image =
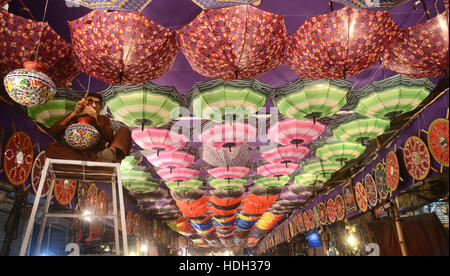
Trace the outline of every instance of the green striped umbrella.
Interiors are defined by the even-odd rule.
[[[150,180],[151,178],[151,173],[146,171],[135,168],[136,169],[126,170],[122,170],[121,168],[121,177],[123,186],[127,187],[130,183],[139,182],[145,182]]]
[[[272,88],[256,80],[242,80],[224,81],[214,79],[203,82],[196,83],[189,93],[188,97],[191,103],[191,109],[194,116],[219,122],[232,119],[237,119],[244,120],[250,115],[256,113],[259,108],[263,107],[272,91]]]
[[[275,102],[281,114],[287,117],[312,120],[332,115],[341,109],[346,103],[347,99],[346,94],[352,87],[353,83],[345,80],[317,79],[300,79],[292,83],[278,87],[276,90],[274,97]]]
[[[412,79],[401,75],[397,75],[378,81],[373,81],[359,90],[351,91],[348,98],[348,107],[352,109],[356,112],[367,117],[386,118],[392,119],[398,115],[412,110],[418,106],[429,94],[434,89],[435,85],[427,78]]]
[[[51,126],[66,115],[74,110],[77,101],[70,100],[65,98],[57,98],[55,97],[44,104],[37,106],[27,107],[29,117],[35,121],[41,123],[50,128]]]
[[[338,162],[342,164],[350,160],[354,159],[358,157],[365,151],[365,147],[360,144],[351,142],[344,142],[337,139],[333,137],[328,137],[315,142],[313,146],[315,155],[323,160]]]
[[[294,177],[294,183],[297,184],[305,186],[309,186],[314,185],[320,186],[328,180],[329,178],[323,176],[318,174],[304,173],[303,173]]]
[[[121,171],[126,171],[131,170],[134,168],[141,162],[142,158],[138,158],[134,156],[126,156],[121,162]]]
[[[283,176],[279,177],[265,177],[253,180],[254,184],[258,186],[259,187],[266,188],[281,187],[288,183],[290,179],[290,177],[288,176]]]
[[[123,85],[111,86],[101,93],[106,100],[106,105],[110,110],[115,120],[121,121],[130,127],[158,127],[166,124],[179,117],[180,108],[185,101],[184,96],[177,91],[174,87],[158,85],[151,82],[147,82],[137,85]]]
[[[184,181],[174,182],[166,181],[165,183],[168,188],[173,191],[193,191],[199,189],[203,184],[204,183],[200,180],[187,180],[189,181]]]
[[[358,114],[354,114],[347,116],[343,117],[333,120],[328,126],[328,128],[334,137],[342,141],[359,143],[365,146],[367,146],[371,140],[382,134],[389,128],[390,124],[390,120],[386,119],[378,118],[369,118],[362,116]]]
[[[134,193],[147,193],[155,191],[158,188],[159,184],[155,182],[149,181],[134,181],[132,182],[127,182],[125,186],[124,187],[126,188],[130,191]]]
[[[341,163],[332,161],[322,160],[318,158],[311,158],[309,159],[303,161],[305,162],[302,162],[302,168],[304,173],[317,175],[321,175],[325,177],[329,177],[335,172],[342,168],[343,165]]]
[[[213,187],[214,189],[223,190],[235,190],[243,188],[246,185],[247,181],[246,179],[213,179],[209,181],[209,185]]]

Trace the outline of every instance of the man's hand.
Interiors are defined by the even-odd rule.
[[[83,112],[84,108],[85,110],[86,105],[86,101],[83,97],[83,99],[79,100],[75,106],[75,110],[74,108],[75,113],[79,113]]]
[[[98,115],[96,110],[91,106],[85,106],[84,111],[83,109],[83,114],[86,114],[97,120],[97,115]]]

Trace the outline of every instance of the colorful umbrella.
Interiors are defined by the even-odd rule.
[[[91,9],[98,9],[112,10],[131,11],[140,12],[153,0],[76,0],[81,5],[87,7]]]
[[[332,115],[338,111],[345,105],[347,100],[346,96],[348,92],[352,87],[353,83],[345,80],[317,79],[300,79],[296,81],[276,88],[275,94],[273,97],[276,104],[281,114],[287,117],[308,120],[314,120]]]
[[[143,130],[139,129],[132,129],[132,138],[135,143],[140,147],[146,150],[151,152],[155,152],[158,154],[162,151],[172,151],[180,149],[185,146],[185,145],[189,140],[185,135],[174,132],[167,129],[149,128],[144,128]]]
[[[427,78],[413,79],[401,75],[397,75],[378,81],[374,81],[360,89],[349,92],[348,107],[353,109],[356,112],[364,116],[372,118],[387,118],[392,119],[396,116],[414,109],[428,96],[436,86]]]
[[[298,165],[299,164],[287,163],[286,164],[286,165],[282,164],[272,163],[267,163],[269,164],[264,164],[258,167],[257,169],[257,173],[263,176],[270,177],[277,177],[286,176],[291,174],[297,169]]]
[[[125,171],[130,170],[134,168],[142,161],[142,157],[139,157],[132,155],[128,156],[126,156],[121,162],[121,167],[120,167],[122,172]]]
[[[247,179],[213,179],[209,181],[209,185],[215,189],[222,190],[235,190],[243,188],[247,183]]]
[[[370,0],[332,0],[332,1],[356,8],[363,9],[382,9],[387,10],[403,4],[410,1],[411,0],[374,0],[376,1]]]
[[[131,127],[158,127],[164,125],[177,118],[179,113],[179,109],[185,101],[184,96],[177,91],[174,87],[160,85],[150,82],[146,82],[138,85],[122,85],[112,86],[102,92],[106,100],[106,104],[115,119],[122,122]]]
[[[306,147],[302,146],[298,147],[290,146],[278,146],[278,147],[265,151],[260,156],[270,163],[280,163],[284,164],[293,163],[297,163],[307,155],[310,150]]]
[[[192,0],[193,2],[203,9],[214,9],[221,8],[238,5],[245,4],[251,4],[256,5],[256,6],[260,4],[261,0]]]
[[[149,191],[148,190],[144,192],[132,193],[134,197],[138,200],[145,202],[155,202],[163,199],[167,197],[169,195],[168,194],[167,190],[160,187],[157,188]]]
[[[294,181],[295,183],[300,185],[307,186],[315,185],[320,186],[328,180],[330,178],[321,175],[308,173],[303,173],[294,177]]]
[[[388,69],[405,75],[412,78],[430,77],[442,75],[441,74],[449,71],[449,33],[448,12],[445,12],[425,22],[402,30],[399,36],[393,42],[389,44],[385,52],[383,62],[383,66]]]
[[[314,187],[315,186],[305,186],[301,184],[298,184],[294,182],[293,184],[287,186],[289,191],[290,192],[296,195],[298,195],[308,198],[313,195]],[[318,186],[320,186],[319,181],[317,185]],[[315,176],[317,176],[316,174]],[[315,178],[314,179],[315,181]]]
[[[171,190],[170,195],[171,193],[172,197],[178,200],[187,200],[189,201],[196,200],[204,196],[204,191],[199,189],[195,189],[197,190],[185,191],[177,191]]]
[[[389,43],[397,36],[400,30],[387,11],[378,11],[355,9],[346,6],[345,8],[326,14],[307,18],[305,22],[290,38],[285,63],[302,78],[318,79],[322,78],[333,79],[341,79],[358,74],[378,61]]]
[[[163,152],[158,154],[156,153],[151,153],[145,156],[148,161],[154,166],[160,168],[181,168],[186,167],[194,163],[195,159],[195,156],[186,152],[178,151],[173,151],[169,152]]]
[[[281,187],[288,183],[290,179],[290,177],[288,176],[283,176],[281,177],[265,177],[253,180],[254,184],[260,187],[264,188]]]
[[[105,10],[95,10],[81,18],[69,22],[73,46],[79,64],[83,72],[107,83],[115,85],[120,84],[139,84],[159,77],[169,71],[173,63],[178,50],[175,33],[153,22],[145,16],[131,12],[109,12]]]
[[[160,177],[167,181],[174,182],[188,181],[197,176],[199,172],[196,170],[191,169],[187,168],[176,168],[172,169],[159,169],[157,172]]]
[[[205,10],[201,13],[191,22],[177,32],[181,49],[194,70],[204,76],[223,80],[244,79],[253,79],[281,64],[288,38],[283,16],[270,13],[248,5],[237,6],[213,10]]]
[[[49,76],[55,85],[59,88],[70,86],[73,78],[80,72],[71,45],[62,38],[52,29],[48,23],[33,21],[10,13],[0,8],[0,43],[2,50],[0,53],[0,76],[2,79],[10,72],[21,67],[26,61],[35,61],[42,66],[43,73]]]
[[[203,144],[207,144],[217,149],[226,148],[231,151],[231,148],[241,145],[245,143],[254,141],[257,133],[257,129],[251,125],[246,123],[238,122],[225,122],[227,123],[218,124],[208,128],[198,135],[200,140]]]
[[[27,107],[28,115],[31,119],[44,125],[49,128],[60,119],[75,109],[76,102],[77,101],[65,98],[55,97],[43,104],[38,106],[33,106]]]
[[[307,144],[316,139],[321,135],[326,126],[318,122],[314,123],[311,121],[307,121],[299,119],[285,119],[285,120],[276,122],[275,124],[268,129],[268,138],[272,141],[286,146],[293,145],[297,147],[301,145]]]
[[[249,161],[256,150],[256,147],[251,147],[246,144],[239,145],[228,149],[216,149],[209,145],[203,144],[200,150],[200,158],[209,164],[213,166],[222,167],[237,167],[246,165]]]
[[[304,173],[312,174],[317,175],[321,175],[327,178],[328,178],[334,173],[341,169],[343,165],[342,164],[338,162],[322,160],[318,158],[309,158],[311,159],[306,159],[302,164],[302,168]]]
[[[247,119],[251,115],[257,112],[265,104],[268,97],[272,91],[270,87],[256,80],[246,80],[224,81],[213,79],[204,82],[196,83],[189,93],[188,98],[190,99],[192,112],[194,116],[219,122],[227,121],[236,119],[241,120]]]
[[[334,137],[342,141],[347,142],[353,142],[362,144],[364,146],[368,146],[370,141],[378,136],[382,134],[389,128],[390,124],[390,120],[386,119],[378,118],[369,118],[362,116],[358,114],[353,114],[333,120],[328,126],[328,128]]]
[[[125,187],[131,192],[136,194],[141,193],[147,193],[155,191],[158,188],[159,184],[155,182],[149,181],[138,181],[134,182],[126,182],[128,183],[123,182]]]
[[[348,142],[344,142],[340,141],[333,137],[329,137],[315,142],[314,147],[315,147],[314,154],[323,160],[338,162],[342,164],[358,157],[364,152],[366,148],[360,144],[356,143]]]
[[[222,167],[218,167],[220,168],[209,169],[207,173],[216,178],[223,179],[232,179],[241,178],[248,174],[250,168],[246,167],[228,167],[224,168]]]
[[[165,183],[170,190],[175,191],[194,191],[200,188],[203,184],[203,182],[199,180],[188,180],[186,181],[177,181],[173,182],[169,181],[165,182]]]

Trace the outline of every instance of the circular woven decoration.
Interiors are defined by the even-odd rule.
[[[132,210],[129,210],[126,215],[126,229],[127,235],[131,235],[132,234],[133,226],[132,228],[133,224],[133,215],[131,211]]]
[[[374,172],[375,180],[377,187],[378,194],[380,195],[380,199],[385,199],[388,197],[389,193],[389,185],[387,181],[386,168],[383,163],[378,163],[375,168]]]
[[[370,174],[367,174],[365,177],[365,187],[367,195],[368,202],[372,207],[376,206],[377,202],[377,188],[375,182],[373,178]]]
[[[440,165],[448,167],[449,165],[449,120],[444,119],[440,118],[433,121],[430,125],[428,131],[428,136],[427,138],[430,151],[433,156]]]
[[[95,184],[93,183],[89,184],[88,182],[81,182],[78,186],[78,203],[80,210],[84,212],[85,211],[90,210],[88,211],[94,212],[97,208],[97,188]]]
[[[54,181],[54,194],[55,198],[59,204],[63,205],[67,205],[73,198],[75,196],[77,184],[77,181],[73,180],[67,180],[57,179],[55,180]]]
[[[310,228],[311,230],[315,228],[316,228],[315,222],[313,209],[309,209],[311,210],[308,210],[308,218],[310,222]]]
[[[345,203],[343,197],[339,194],[337,194],[334,200],[336,208],[336,215],[338,220],[340,220],[344,219],[345,215],[345,211],[346,211],[345,207]]]
[[[398,159],[394,151],[390,151],[387,156],[386,161],[386,176],[387,182],[391,191],[395,191],[397,189],[399,182],[399,166]]]
[[[31,181],[32,187],[36,195],[38,189],[42,171],[45,163],[46,157],[45,150],[39,153],[36,158],[33,164],[33,166],[31,172]],[[51,182],[51,173],[47,170],[47,175],[44,184],[41,195],[41,197],[45,197],[48,193],[50,188]]]
[[[404,145],[403,152],[403,157],[407,171],[415,180],[423,180],[428,174],[430,170],[431,166],[431,160],[429,152],[427,146],[423,140],[416,136],[412,136],[407,139]]]
[[[138,237],[141,231],[141,218],[139,214],[137,213],[135,213],[133,217],[133,227],[132,225],[134,235]]]
[[[361,182],[357,182],[354,188],[355,190],[355,195],[358,207],[359,207],[362,212],[366,212],[368,208],[368,201],[366,191],[362,183]]]
[[[18,131],[13,133],[7,142],[4,151],[4,170],[7,178],[12,184],[16,186],[20,185],[24,183],[28,177],[31,171],[33,160],[33,146],[30,138],[26,133],[22,131]]]
[[[98,193],[96,205],[96,214],[99,215],[107,215],[108,209],[108,199],[105,191],[103,190]]]
[[[310,222],[309,217],[307,211],[305,211],[302,213],[303,219],[303,220],[306,231],[309,231],[311,229],[310,226]]]
[[[320,202],[318,206],[319,217],[320,223],[321,225],[325,225],[327,222],[328,217],[327,214],[327,210],[326,205],[322,202]]]
[[[329,198],[327,201],[327,211],[328,219],[330,223],[334,223],[336,220],[336,215],[337,217],[336,210],[336,205],[333,198]]]
[[[315,223],[316,227],[320,226],[321,223],[320,222],[319,213],[316,206],[314,206],[313,210]]]

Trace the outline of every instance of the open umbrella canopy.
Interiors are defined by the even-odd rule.
[[[192,0],[193,2],[203,9],[214,9],[227,7],[236,5],[247,4],[259,5],[261,1],[262,0]]]
[[[251,115],[257,112],[266,102],[268,97],[272,91],[272,88],[256,80],[246,80],[224,81],[214,79],[203,82],[196,83],[189,93],[188,98],[190,98],[192,112],[194,116],[219,122],[234,120],[242,120],[246,119]]]
[[[209,169],[207,173],[216,178],[223,179],[232,179],[241,178],[248,174],[250,168],[246,167],[218,167],[220,168]]]
[[[329,137],[327,138],[321,139],[314,143],[315,150],[314,151],[315,156],[319,157],[323,160],[338,162],[342,164],[358,157],[365,151],[366,147],[358,143],[340,141],[333,137]]]
[[[305,186],[309,186],[313,185],[320,186],[328,180],[330,178],[319,174],[303,173],[294,177],[294,181],[297,185],[298,184]]]
[[[361,143],[362,145],[367,146],[371,140],[382,134],[389,128],[390,124],[390,120],[381,118],[369,118],[362,116],[358,114],[352,114],[347,116],[333,120],[328,126],[328,128],[334,137],[342,141]]]
[[[309,158],[311,159],[306,159],[302,164],[302,169],[304,173],[322,175],[328,177],[330,176],[337,171],[342,168],[343,164],[336,162],[332,161],[322,160],[318,158]]]
[[[293,145],[297,147],[301,145],[307,144],[317,139],[321,135],[325,128],[325,126],[319,122],[307,121],[299,119],[285,119],[277,122],[272,126],[268,130],[268,136],[271,141],[287,146]]]
[[[158,154],[156,153],[151,153],[145,156],[148,161],[154,166],[160,168],[181,168],[186,167],[194,163],[195,159],[195,155],[190,154],[186,152],[180,151],[172,151],[170,152],[163,152]]]
[[[263,176],[270,177],[277,177],[286,176],[292,173],[297,169],[298,165],[299,164],[289,163],[284,164],[276,163],[269,163],[261,165],[257,169],[257,173]]]
[[[155,152],[158,154],[163,151],[168,151],[166,152],[177,150],[183,148],[189,140],[185,135],[174,132],[167,129],[151,128],[144,128],[143,130],[134,128],[136,129],[132,129],[132,138],[135,143],[140,147],[145,150],[151,152]]]
[[[276,88],[274,99],[280,113],[287,117],[308,120],[313,120],[333,115],[345,105],[347,100],[346,96],[348,92],[352,87],[354,83],[344,80],[320,79],[300,79],[296,81]]]
[[[209,185],[215,189],[220,190],[237,190],[242,188],[247,184],[247,180],[245,179],[213,179],[209,181]]]
[[[279,146],[272,149],[267,150],[261,153],[261,157],[267,161],[271,163],[280,163],[284,164],[293,163],[298,163],[302,159],[309,153],[309,149],[304,146],[294,147],[296,146]]]
[[[33,120],[42,124],[49,128],[60,119],[75,109],[76,101],[61,97],[55,97],[43,104],[38,106],[33,106],[27,107],[28,114]]]
[[[257,133],[257,129],[253,126],[249,124],[240,122],[226,122],[221,124],[213,125],[200,133],[199,136],[200,141],[204,144],[207,144],[214,148],[218,149],[225,148],[231,150],[231,148],[241,145],[245,143],[254,141]]]
[[[83,6],[87,7],[91,9],[100,9],[128,11],[135,11],[140,12],[153,0],[77,0],[76,2]]]
[[[95,10],[90,13],[69,23],[73,47],[79,64],[83,72],[112,85],[125,84],[137,84],[157,78],[170,70],[178,50],[175,32],[153,22],[145,16],[132,12],[111,11],[103,10]]]
[[[435,86],[428,78],[413,79],[402,75],[396,75],[379,81],[373,81],[360,89],[349,92],[348,107],[360,114],[367,117],[386,118],[392,119],[396,116],[414,109],[431,93]]]
[[[131,127],[159,127],[166,124],[179,117],[179,108],[183,105],[185,100],[183,95],[178,92],[174,87],[160,85],[150,82],[147,82],[136,85],[120,85],[112,86],[101,92],[106,100],[106,104],[115,119],[122,122]]]
[[[165,183],[168,188],[173,191],[195,191],[200,188],[203,184],[203,182],[199,180],[195,180],[191,179],[192,180],[182,181],[166,181]]]
[[[284,62],[302,78],[318,79],[322,78],[333,79],[340,79],[355,75],[379,61],[381,56],[389,43],[399,34],[400,29],[387,11],[379,11],[356,9],[349,7],[344,8],[327,14],[307,18],[304,24],[290,37],[289,44]]]
[[[42,66],[42,71],[51,78],[57,88],[61,88],[69,86],[72,80],[80,71],[76,61],[72,47],[52,29],[48,23],[35,21],[18,16],[8,12],[0,8],[0,44],[2,48],[0,52],[0,76],[2,80],[7,74],[16,69],[23,68],[23,64],[28,61],[35,61]]]
[[[250,160],[252,156],[255,152],[256,148],[244,144],[229,148],[230,149],[222,148],[216,149],[209,145],[203,144],[200,150],[199,154],[202,160],[213,166],[222,167],[236,167],[245,166]]]
[[[197,170],[186,168],[175,168],[173,169],[159,169],[157,172],[160,177],[167,181],[172,182],[178,182],[191,180],[193,178],[197,176],[199,172]]]
[[[332,1],[356,8],[365,9],[382,9],[387,10],[403,4],[410,1],[411,0],[375,0],[377,1],[369,0],[332,0]]]
[[[281,177],[265,177],[253,180],[254,184],[260,187],[265,188],[281,187],[288,183],[290,179],[290,177],[288,176],[283,176]]]
[[[384,55],[383,66],[388,69],[407,76],[413,78],[430,77],[437,76],[449,70],[449,35],[448,8],[447,11],[425,22],[402,30],[400,34],[393,42],[389,44]]]
[[[149,181],[138,181],[134,182],[123,182],[125,187],[131,192],[135,194],[140,193],[149,193],[154,191],[158,188],[159,184],[155,182]]]
[[[283,16],[274,14],[246,5],[241,5],[226,8],[202,11],[194,20],[179,30],[177,34],[181,49],[194,70],[204,76],[225,80],[242,79],[253,79],[281,64],[288,38]]]

